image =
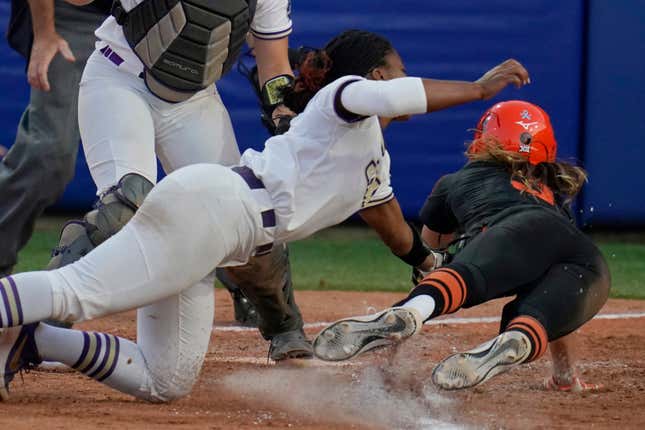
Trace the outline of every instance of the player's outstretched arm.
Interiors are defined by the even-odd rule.
[[[395,197],[385,203],[363,209],[358,213],[361,217],[369,226],[375,230],[381,239],[390,249],[392,253],[413,267],[418,267],[424,270],[431,270],[438,263],[435,259],[437,255],[426,248],[421,239],[418,232],[405,220],[399,204]]]
[[[423,83],[427,102],[427,113],[478,100],[488,100],[496,95],[509,85],[514,85],[517,89],[531,82],[528,71],[516,60],[509,59],[491,69],[475,82],[447,81],[427,79],[423,79]]]
[[[530,77],[526,69],[517,60],[509,59],[488,71],[480,78],[474,82],[425,79],[408,77],[384,81],[362,80],[348,85],[343,91],[341,97],[341,103],[346,110],[357,115],[366,116],[376,115],[382,117],[393,118],[436,111],[478,100],[486,100],[495,96],[507,86],[511,84],[519,88],[526,84],[530,83]]]

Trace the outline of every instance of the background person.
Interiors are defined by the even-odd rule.
[[[66,186],[74,175],[79,139],[77,115],[78,87],[83,69],[88,58],[94,50],[95,39],[94,32],[110,11],[111,1],[103,0],[84,7],[73,6],[61,0],[12,0],[11,18],[7,34],[9,44],[28,61],[27,75],[31,88],[29,104],[21,117],[14,144],[6,154],[0,153],[0,234],[3,245],[0,249],[0,275],[9,274],[16,263],[18,252],[27,242],[32,235],[36,219],[61,196]]]

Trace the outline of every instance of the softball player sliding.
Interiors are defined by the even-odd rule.
[[[97,30],[97,49],[88,61],[82,78],[79,96],[79,123],[85,156],[99,196],[98,206],[83,219],[66,224],[48,269],[59,268],[76,260],[120,229],[133,215],[157,179],[157,157],[167,173],[197,162],[217,163],[228,166],[239,162],[240,155],[229,116],[213,82],[232,66],[249,30],[254,39],[260,81],[267,111],[276,108],[281,101],[273,94],[279,85],[289,85],[292,73],[287,54],[288,36],[292,27],[289,0],[231,0],[227,2],[167,2],[163,0],[123,0],[115,3],[110,17]],[[260,331],[271,342],[270,355],[274,360],[311,355],[311,347],[302,330],[302,319],[293,297],[286,247],[275,247],[271,254],[253,259],[252,270],[238,271],[227,276],[227,286],[232,279],[246,289],[262,288],[263,295],[255,301],[261,317]],[[191,300],[171,297],[139,310],[138,331],[151,338],[162,337],[179,341],[177,333],[150,316],[190,313]],[[211,323],[212,308],[192,315],[196,330]],[[212,281],[205,279],[197,282],[196,291],[203,295]],[[184,295],[198,294],[186,289]]]
[[[313,343],[316,356],[328,360],[344,360],[364,351],[390,344],[418,333],[424,321],[500,297],[515,296],[503,309],[499,336],[469,351],[450,356],[437,365],[432,376],[434,383],[444,389],[470,388],[518,365],[536,360],[551,346],[554,368],[553,376],[546,381],[546,388],[565,391],[597,389],[597,385],[584,383],[577,377],[566,336],[592,318],[606,302],[610,286],[610,277],[607,265],[599,250],[575,225],[568,211],[568,203],[576,196],[586,179],[585,171],[566,162],[556,162],[557,145],[548,115],[539,107],[520,100],[498,103],[483,115],[467,154],[469,161],[462,169],[439,180],[420,213],[424,226],[423,236],[429,245],[438,248],[445,247],[456,235],[464,246],[449,263],[423,276],[408,297],[389,309],[371,316],[344,319],[323,330]]]
[[[1,395],[6,399],[8,386],[17,371],[42,360],[56,360],[123,392],[152,401],[170,401],[188,393],[197,378],[210,337],[213,306],[212,287],[197,283],[216,267],[245,264],[249,257],[335,224],[360,210],[377,227],[396,254],[406,261],[415,260],[421,268],[434,261],[403,220],[389,183],[389,156],[384,146],[381,127],[393,119],[437,110],[493,96],[511,83],[521,86],[529,80],[526,70],[513,59],[501,64],[475,82],[440,81],[406,77],[400,57],[386,39],[369,32],[349,31],[333,39],[324,50],[309,53],[293,89],[284,96],[286,106],[299,113],[286,134],[269,138],[263,151],[246,150],[238,166],[231,168],[213,164],[195,164],[173,172],[152,189],[130,222],[111,238],[78,261],[54,271],[24,273],[0,279],[0,370],[2,377]],[[48,318],[77,322],[148,305],[163,300],[177,303],[163,312],[139,312],[139,318],[161,329],[140,331],[137,344],[112,335],[59,328],[38,322]],[[399,229],[408,229],[395,240],[386,234]]]

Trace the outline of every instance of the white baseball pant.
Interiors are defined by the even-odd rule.
[[[241,176],[226,167],[209,164],[198,164],[182,168],[160,182],[150,193],[132,219],[124,228],[77,262],[50,272],[38,272],[47,274],[53,297],[53,319],[81,321],[144,306],[138,310],[138,344],[143,355],[156,392],[166,393],[164,398],[175,398],[189,392],[198,375],[210,340],[214,302],[212,285],[198,283],[217,267],[244,264],[258,246],[273,242],[273,228],[264,228],[262,214],[267,208],[258,196],[267,190],[251,190]]]
[[[157,179],[157,157],[167,173],[198,162],[218,163],[228,166],[237,163],[240,155],[228,114],[214,86],[202,91],[186,102],[175,104],[164,102],[149,92],[141,78],[120,70],[97,50],[89,59],[82,78],[79,96],[79,126],[86,158],[99,195],[115,184],[127,173],[138,173],[155,184]],[[137,342],[141,348],[152,373],[160,381],[185,378],[192,381],[196,377],[208,345],[214,312],[214,292],[211,278],[191,278],[195,287],[189,288],[177,279],[173,284],[181,294],[170,295],[160,289],[156,289],[159,300],[139,309],[137,313]],[[120,297],[128,302],[137,303],[137,294],[133,291],[119,296],[121,282],[118,277],[102,286],[111,293],[103,292],[91,300],[82,291],[79,297],[90,315],[112,310],[112,305],[122,307],[127,303],[112,303]],[[187,217],[186,226],[195,225],[192,218],[207,217],[204,207],[181,207],[178,200],[169,199],[158,204],[178,205]],[[164,245],[183,249],[189,256],[199,251],[194,248],[188,251],[181,243],[191,244],[176,236]],[[99,266],[116,257],[102,245],[96,251],[105,258],[91,259]],[[177,273],[190,271],[191,266],[171,265]],[[202,276],[206,276],[218,260],[211,260]],[[163,230],[164,217],[151,221]],[[135,227],[127,227],[123,233],[140,234]],[[130,264],[127,258],[120,260],[125,270]],[[153,253],[155,249],[151,248],[146,252]],[[139,255],[147,261],[147,256]]]

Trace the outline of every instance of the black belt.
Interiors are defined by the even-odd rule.
[[[247,184],[251,190],[262,189],[266,189],[261,179],[260,180],[248,166],[236,166],[231,169],[240,176]],[[261,212],[262,226],[266,228],[275,227],[276,225],[276,217],[274,209],[270,209]],[[256,256],[270,253],[274,243],[268,243],[263,245],[258,246],[255,251]]]

